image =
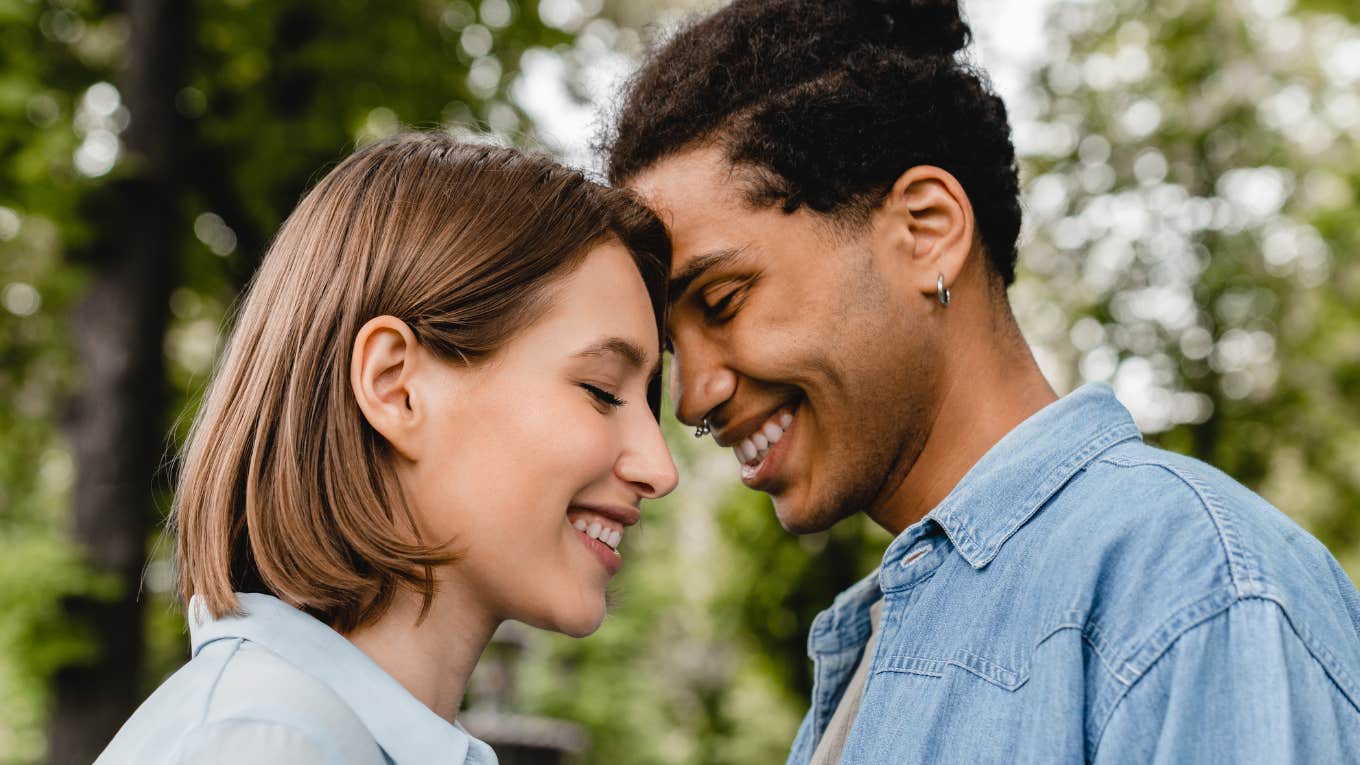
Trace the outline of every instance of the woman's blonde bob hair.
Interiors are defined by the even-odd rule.
[[[366,422],[351,392],[348,361],[357,331],[372,317],[391,314],[408,324],[421,345],[448,360],[474,364],[487,358],[550,307],[550,286],[574,270],[594,245],[615,239],[631,250],[662,328],[671,247],[661,222],[626,192],[603,186],[545,157],[499,147],[462,143],[442,133],[407,133],[376,143],[343,160],[310,191],[280,229],[241,305],[235,328],[187,440],[172,511],[181,599],[199,595],[214,618],[238,609],[235,592],[271,593],[345,633],[382,615],[399,586],[423,594],[426,609],[434,592],[433,568],[456,559],[443,540],[422,540],[392,471],[386,441]]]

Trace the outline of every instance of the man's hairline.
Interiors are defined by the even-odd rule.
[[[782,210],[776,202],[761,200],[757,184],[772,178],[782,178],[774,169],[734,158],[724,132],[716,128],[659,155],[626,175],[612,181],[615,185],[628,186],[641,175],[679,156],[711,148],[719,151],[725,168],[725,181],[729,181],[740,190],[739,197],[748,210],[757,212],[774,209],[791,216],[800,210],[806,210],[820,231],[840,244],[866,233],[876,212],[887,198],[886,192],[853,195],[832,210],[820,211],[805,203],[791,211]],[[992,279],[1000,279],[981,229],[974,225],[974,246],[987,272],[987,291],[995,300],[1009,306],[1008,288],[1003,279],[999,291],[993,288]],[[674,306],[683,295],[671,290],[667,306]],[[744,249],[743,244],[707,250],[705,256],[726,249]],[[871,202],[870,197],[879,197]]]

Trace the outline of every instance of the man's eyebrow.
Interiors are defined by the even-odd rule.
[[[580,358],[596,358],[611,355],[616,355],[622,358],[628,366],[635,370],[641,370],[645,368],[648,357],[647,352],[635,342],[621,337],[614,336],[604,338],[577,352],[574,356]],[[660,367],[660,359],[658,359],[652,374],[658,374]]]
[[[684,297],[692,283],[708,271],[727,264],[743,256],[747,248],[743,246],[710,251],[694,257],[670,280],[669,291],[669,302],[672,306]]]

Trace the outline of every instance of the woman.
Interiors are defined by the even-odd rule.
[[[659,347],[670,246],[661,223],[622,191],[608,189],[548,160],[503,148],[461,144],[440,134],[405,134],[371,146],[343,161],[308,194],[280,231],[246,296],[232,339],[191,432],[173,510],[181,594],[187,602],[194,657],[135,713],[100,758],[99,763],[487,763],[496,756],[455,722],[468,677],[497,625],[508,618],[578,637],[594,632],[604,617],[606,585],[621,565],[618,541],[639,516],[638,502],[669,493],[677,477],[657,425]]]

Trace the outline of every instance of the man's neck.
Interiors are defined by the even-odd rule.
[[[925,516],[951,492],[969,470],[1000,440],[1022,422],[1058,398],[1042,374],[1028,347],[1019,340],[1009,352],[998,351],[995,345],[988,343],[954,349],[952,369],[947,373],[924,446],[906,474],[886,499],[869,512],[870,517],[895,536]]]

